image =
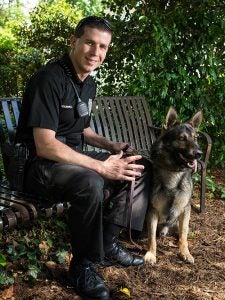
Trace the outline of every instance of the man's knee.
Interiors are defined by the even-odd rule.
[[[94,172],[90,173],[84,177],[76,183],[76,186],[71,187],[70,192],[67,191],[66,197],[67,197],[71,205],[69,214],[72,222],[78,223],[76,220],[80,220],[80,223],[84,222],[84,219],[86,225],[93,221],[93,219],[98,215],[101,219],[101,213],[103,204],[104,196],[103,190],[104,186],[104,179]],[[73,220],[74,217],[74,222]]]
[[[100,176],[94,172],[92,172],[92,171],[88,173],[83,180],[84,185],[90,194],[95,195],[97,193],[103,194],[104,183],[104,179]]]
[[[90,202],[90,206],[93,205],[103,202],[104,194],[103,189],[104,191],[104,179],[95,172],[90,170],[86,170],[88,171],[79,178],[75,178],[69,183],[67,183],[71,186],[67,189],[71,191],[71,196],[76,199],[73,200],[77,201],[76,198],[80,198],[81,201]]]

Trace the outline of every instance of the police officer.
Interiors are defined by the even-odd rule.
[[[16,142],[25,142],[30,148],[30,158],[25,179],[24,189],[26,192],[50,198],[55,201],[63,200],[72,203],[68,213],[68,221],[71,234],[71,241],[73,256],[69,270],[70,278],[77,293],[86,299],[109,299],[109,291],[102,278],[98,275],[93,266],[95,262],[105,265],[140,266],[144,264],[143,258],[129,252],[120,245],[117,240],[121,227],[126,227],[128,219],[126,210],[127,204],[127,194],[129,182],[137,179],[134,197],[133,214],[133,228],[141,231],[147,206],[148,192],[148,180],[146,170],[139,155],[123,157],[123,149],[126,143],[112,142],[94,132],[90,127],[90,118],[91,106],[96,94],[96,85],[90,73],[102,64],[106,56],[112,37],[112,27],[107,20],[94,16],[90,16],[81,20],[76,27],[74,35],[70,39],[70,51],[59,60],[47,64],[31,77],[25,90],[16,138]],[[103,218],[104,188],[113,186],[117,185],[111,197],[113,206]],[[82,146],[84,141],[91,145],[108,150],[108,153],[84,152]]]

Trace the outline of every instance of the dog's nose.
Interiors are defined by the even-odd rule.
[[[199,159],[201,156],[203,152],[199,149],[197,150],[195,155],[196,159]]]

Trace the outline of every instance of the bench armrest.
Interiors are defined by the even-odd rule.
[[[200,131],[198,132],[200,136],[200,140],[202,140],[205,145],[205,151],[202,153],[204,153],[204,157],[202,158],[202,162],[203,160],[206,168],[208,163],[208,162],[211,151],[212,145],[212,140],[210,136],[206,133],[202,131]]]

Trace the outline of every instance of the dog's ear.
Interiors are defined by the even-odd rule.
[[[202,110],[199,110],[198,112],[193,115],[191,119],[186,123],[190,124],[195,130],[198,130],[201,123],[203,119],[203,114]]]
[[[165,122],[163,126],[163,130],[166,130],[178,124],[179,124],[178,115],[176,111],[173,107],[170,107],[167,114]]]

